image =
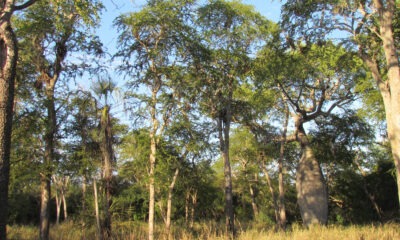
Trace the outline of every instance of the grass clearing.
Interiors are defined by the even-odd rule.
[[[238,234],[238,240],[263,240],[261,239],[270,240],[393,240],[400,239],[400,224],[391,223],[385,225],[345,226],[333,226],[321,227],[317,226],[310,229],[305,229],[298,225],[293,225],[285,232],[277,232],[272,229],[249,228],[245,230],[242,229]],[[211,240],[227,239],[223,233],[224,226],[212,222],[196,223],[191,230],[180,226],[174,226],[171,239],[190,240],[200,239],[205,240]],[[52,225],[50,229],[50,238],[53,240],[69,240],[84,239],[91,240],[97,239],[96,230],[94,227],[86,228],[84,231],[79,223],[70,221],[57,225]],[[138,240],[147,239],[147,224],[138,222],[116,222],[113,226],[113,239],[134,240]],[[14,240],[34,240],[39,239],[38,227],[29,225],[29,226],[14,225],[8,227],[8,238]],[[158,225],[156,229],[156,239],[168,239],[163,232],[163,225]]]

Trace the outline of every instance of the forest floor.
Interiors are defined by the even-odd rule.
[[[285,232],[277,232],[272,229],[267,229],[249,228],[245,230],[239,229],[237,240],[260,240],[264,239],[273,240],[366,240],[393,240],[400,239],[400,224],[392,223],[381,225],[370,225],[358,226],[354,225],[348,226],[341,226],[333,225],[325,227],[315,227],[311,229],[305,229],[297,225],[293,225]],[[198,239],[211,240],[215,239],[218,240],[227,239],[222,233],[221,227],[211,223],[197,224],[193,229],[189,230],[179,227],[174,228],[172,237],[169,239],[191,240]],[[50,237],[53,240],[75,240],[79,239],[96,240],[96,228],[87,228],[84,235],[80,224],[69,221],[61,224],[51,226]],[[140,224],[129,222],[119,222],[113,225],[113,239],[130,240],[138,240],[147,239],[147,226],[144,224]],[[38,239],[38,227],[32,226],[14,226],[8,226],[8,239],[23,240],[33,240]],[[160,229],[156,229],[156,239],[167,239],[162,230],[160,225]]]

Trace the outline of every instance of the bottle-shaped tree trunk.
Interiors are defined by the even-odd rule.
[[[315,157],[304,129],[300,118],[296,120],[297,139],[301,145],[302,155],[297,167],[296,176],[296,181],[297,199],[300,209],[300,211],[304,225],[308,227],[315,225],[327,224],[328,216],[328,195],[326,186],[319,163]]]

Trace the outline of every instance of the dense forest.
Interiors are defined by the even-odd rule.
[[[117,33],[117,46],[106,46],[100,39],[97,31],[103,14],[107,9],[101,0],[0,0],[0,239],[7,239],[7,228],[19,225],[35,226],[37,239],[50,240],[50,228],[70,222],[83,239],[114,239],[124,224],[144,227],[145,236],[134,235],[139,239],[177,238],[173,230],[179,226],[193,233],[204,231],[205,226],[221,226],[221,235],[234,239],[249,228],[286,231],[296,224],[306,227],[336,225],[342,226],[399,222],[400,178],[400,74],[399,66],[400,18],[399,2],[395,0],[282,1],[281,17],[278,23],[267,19],[253,7],[236,0],[148,0],[140,8],[129,10],[114,19],[113,26]]]

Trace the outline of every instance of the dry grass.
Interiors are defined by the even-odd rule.
[[[238,240],[252,240],[256,239],[281,240],[360,240],[391,240],[400,239],[400,224],[385,224],[387,225],[351,226],[345,227],[341,226],[315,227],[308,229],[304,229],[296,225],[292,226],[287,232],[276,232],[272,230],[265,230],[252,228],[239,232]],[[190,230],[183,227],[177,226],[173,229],[172,235],[172,239],[191,240],[199,239],[210,240],[227,239],[223,233],[223,227],[215,223],[209,222],[210,223],[197,224]],[[147,239],[147,225],[143,223],[129,222],[118,222],[113,227],[113,239],[136,240]],[[51,227],[50,236],[52,240],[70,240],[83,239],[81,225],[71,222],[67,222],[57,226],[55,225]],[[33,226],[8,226],[8,235],[9,239],[22,240],[38,239],[38,228]],[[87,240],[96,239],[96,230],[92,227],[85,230]],[[156,230],[156,239],[166,239],[162,226],[158,226]]]

